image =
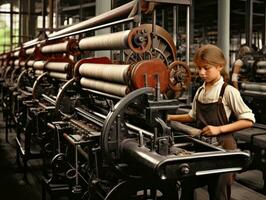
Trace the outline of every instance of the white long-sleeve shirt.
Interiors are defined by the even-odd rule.
[[[222,102],[224,106],[227,118],[229,119],[230,116],[233,111],[234,116],[235,115],[237,119],[244,119],[249,120],[255,123],[255,117],[250,108],[246,105],[241,96],[239,91],[231,85],[227,85],[223,97]],[[224,82],[223,78],[221,76],[221,79],[214,84],[207,92],[205,88],[205,83],[198,89],[195,95],[192,105],[192,109],[190,110],[189,114],[194,120],[196,117],[196,101],[197,97],[198,99],[201,103],[210,103],[217,102],[219,97],[222,86]],[[199,89],[203,88],[201,91]],[[198,94],[199,92],[200,91],[200,94]]]

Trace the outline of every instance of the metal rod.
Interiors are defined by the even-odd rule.
[[[19,34],[18,43],[21,44],[21,40],[22,30],[22,13],[21,15],[22,7],[22,2],[21,1],[23,0],[19,0]]]
[[[112,19],[129,14],[136,2],[134,1],[132,1],[117,8],[109,11],[109,12],[104,13],[92,18],[77,24],[66,28],[56,32],[49,35],[49,37],[55,37],[60,35],[65,34],[79,30],[94,27],[92,26],[97,26],[102,24],[105,23],[112,21]]]
[[[86,32],[93,31],[100,29],[107,28],[105,27],[110,27],[116,25],[128,22],[133,21],[137,18],[136,17],[132,17],[130,18],[124,19],[113,22],[112,22],[102,25],[91,28],[85,29],[78,31],[62,35],[61,35],[54,37],[48,38],[48,42],[49,41],[60,39],[62,38],[71,36],[81,34]],[[33,40],[23,44],[24,49],[25,48],[29,48],[27,47],[33,46],[40,43],[45,42],[43,41],[39,41],[36,39]]]
[[[156,86],[156,99],[158,102],[161,98],[160,95],[161,97],[160,90],[160,78],[159,74],[155,74]]]
[[[10,15],[10,40],[11,48],[10,48],[12,51],[13,47],[13,4],[11,1],[10,6],[10,12],[11,10]]]
[[[80,34],[91,31],[95,31],[96,30],[105,28],[120,24],[132,21],[136,20],[135,19],[135,17],[131,17],[131,18],[124,19],[113,22],[108,23],[103,25],[101,25],[91,28],[85,29],[78,31],[70,33],[57,36],[53,37],[48,37],[48,39],[49,41],[71,36]],[[40,41],[36,42],[39,43],[40,43]]]
[[[89,120],[102,127],[103,126],[103,122],[93,115],[94,114],[96,113],[94,113],[92,114],[84,110],[79,107],[76,107],[75,110],[82,116],[88,120]]]
[[[53,105],[55,105],[55,100],[54,100],[48,96],[44,94],[42,94],[43,98],[47,101]]]
[[[142,20],[141,17],[142,19],[141,10],[141,0],[138,0],[138,25],[140,25]]]
[[[42,0],[42,27],[44,30],[46,26],[45,22],[46,12],[46,0]]]
[[[175,45],[177,45],[177,6],[173,6],[173,40]]]
[[[266,46],[266,1],[264,1],[264,22],[263,37],[263,46]]]
[[[74,186],[78,186],[79,178],[78,180],[79,175],[77,174],[79,174],[78,169],[78,145],[75,145],[75,169],[76,173],[75,180],[76,185]]]
[[[156,10],[153,10],[152,17],[152,41],[151,48],[155,47],[154,46],[154,42],[153,42],[155,38],[156,34]]]
[[[53,0],[49,0],[49,27],[52,32],[53,26],[53,20],[54,6],[54,1]]]
[[[126,123],[126,126],[129,128],[138,132],[140,132],[146,135],[147,136],[151,137],[152,139],[154,136],[154,134],[150,132],[140,128],[136,126],[129,123]]]
[[[189,67],[190,56],[189,58],[190,52],[190,40],[189,42],[190,38],[189,40],[190,36],[190,29],[189,25],[190,19],[190,8],[191,7],[187,6],[187,13],[186,28],[186,62]]]
[[[245,26],[246,34],[246,43],[250,48],[252,44],[252,38],[253,28],[252,24],[253,26],[253,0],[247,0],[246,3],[246,20],[245,18],[246,24],[246,28]]]

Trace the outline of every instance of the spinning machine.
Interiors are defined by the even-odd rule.
[[[72,100],[71,109],[64,109],[60,101],[64,96],[65,91],[71,84],[62,89],[56,101],[56,112],[61,113],[63,120],[55,122],[50,125],[54,130],[55,136],[61,142],[57,142],[58,153],[52,161],[52,177],[49,184],[62,183],[63,179],[74,194],[87,195],[93,199],[154,199],[158,198],[165,199],[178,199],[178,180],[182,184],[182,180],[189,177],[220,173],[240,171],[248,164],[249,154],[239,151],[227,152],[220,148],[213,146],[184,134],[179,128],[184,126],[187,131],[193,131],[191,127],[173,122],[169,125],[165,120],[167,113],[177,109],[178,103],[176,99],[167,99],[166,94],[169,83],[169,72],[166,65],[160,59],[142,60],[132,65],[87,63],[89,60],[80,60],[75,66],[73,88],[77,93],[72,97],[67,97]],[[152,65],[153,71],[149,70]]]

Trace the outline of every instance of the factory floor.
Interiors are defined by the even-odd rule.
[[[41,192],[42,190],[40,178],[39,178],[42,174],[41,168],[42,164],[40,160],[33,160],[29,161],[29,171],[27,174],[28,181],[26,182],[23,178],[23,174],[22,169],[17,166],[16,162],[15,131],[10,132],[9,137],[9,143],[6,143],[5,138],[5,125],[2,119],[2,114],[0,111],[0,200],[41,200]],[[232,187],[232,200],[266,200],[266,196],[254,190],[258,190],[263,186],[263,181],[261,172],[256,170],[252,170],[237,175],[237,179],[249,187],[244,186],[238,182],[235,182]],[[196,200],[204,200],[208,199],[208,194],[204,188],[200,188],[196,190]]]

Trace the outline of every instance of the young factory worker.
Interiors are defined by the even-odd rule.
[[[222,75],[226,64],[225,58],[221,50],[217,46],[208,44],[203,46],[197,50],[194,57],[194,62],[199,70],[199,76],[203,79],[204,83],[197,91],[192,104],[192,108],[188,114],[170,115],[167,116],[167,120],[170,120],[182,122],[196,122],[196,126],[202,130],[201,135],[210,138],[214,142],[223,148],[229,150],[233,150],[237,148],[236,143],[233,137],[232,132],[251,127],[255,121],[254,115],[242,99],[238,90],[232,86],[225,83]],[[211,200],[230,200],[231,192],[231,186],[233,179],[233,172],[220,175],[214,175],[205,182],[208,186],[209,195]],[[233,122],[228,121],[231,114],[234,114],[237,120]],[[192,199],[191,195],[193,192],[188,192],[191,199]],[[192,186],[188,184],[190,188]]]
[[[239,89],[238,86],[239,77],[241,70],[241,68],[247,64],[245,61],[245,57],[248,56],[246,55],[251,53],[254,51],[251,48],[246,45],[242,45],[239,50],[236,61],[234,63],[232,69],[232,73],[231,80],[232,84],[235,88]]]

